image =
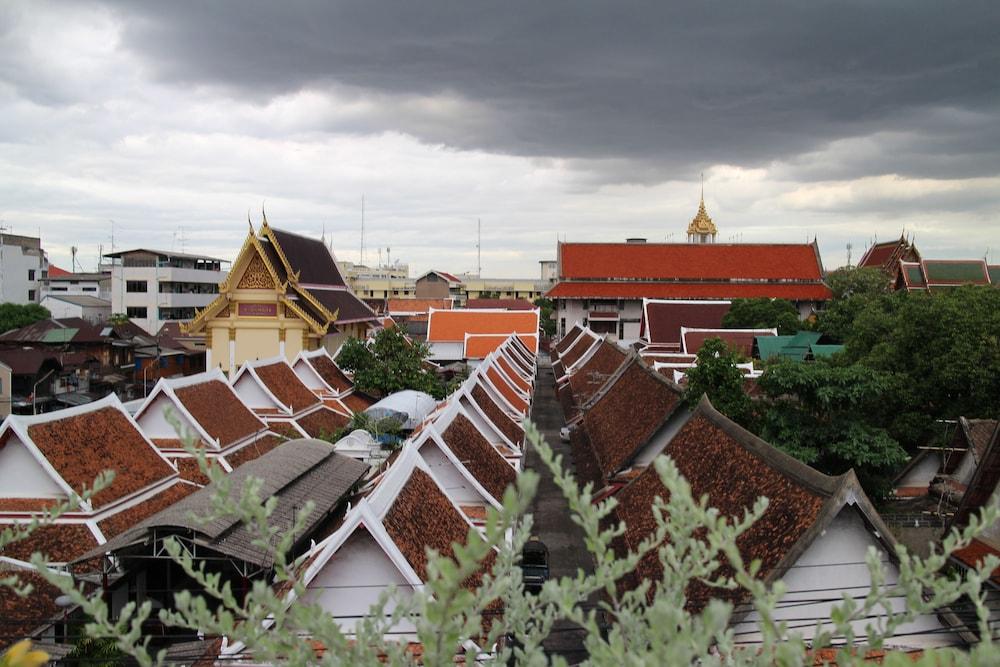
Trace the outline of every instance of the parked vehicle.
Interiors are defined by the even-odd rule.
[[[536,537],[532,537],[525,544],[522,551],[522,558],[521,563],[523,584],[526,591],[533,594],[539,593],[544,583],[549,577],[549,558],[547,546]]]

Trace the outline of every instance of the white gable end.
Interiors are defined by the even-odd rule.
[[[64,490],[17,436],[12,434],[6,445],[0,448],[0,486],[4,497],[13,498],[65,498],[67,494]]]

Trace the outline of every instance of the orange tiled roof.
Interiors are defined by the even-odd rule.
[[[644,244],[611,243],[564,243],[559,245],[561,274],[561,279],[627,279],[670,280],[769,279],[822,280],[822,272],[817,249],[813,244]]]
[[[421,299],[413,298],[407,299],[391,298],[387,300],[388,305],[387,309],[390,314],[405,313],[427,313],[430,308],[441,309],[452,309],[452,300],[447,298],[437,299],[429,298]]]
[[[265,428],[265,424],[253,414],[226,383],[220,380],[211,380],[202,383],[176,388],[174,393],[188,411],[210,435],[220,440],[220,445],[224,447]]]
[[[435,310],[431,312],[428,324],[427,342],[465,342],[465,334],[508,334],[513,333],[536,334],[538,330],[538,311],[447,310],[439,311]]]
[[[559,283],[545,294],[550,298],[613,298],[714,299],[751,298],[759,297],[780,298],[796,301],[828,300],[833,297],[830,289],[821,283],[721,283],[613,282],[564,281]]]
[[[494,366],[490,366],[485,373],[493,385],[503,396],[514,409],[523,414],[527,411],[528,404],[517,392]]]
[[[298,377],[287,363],[280,361],[275,363],[256,367],[255,372],[260,379],[282,404],[289,405],[294,413],[321,402]]]
[[[508,334],[497,334],[495,335],[474,335],[467,338],[465,342],[465,350],[464,355],[466,359],[483,359],[502,345],[509,336]],[[519,335],[518,338],[531,350],[537,354],[538,339],[537,335]]]

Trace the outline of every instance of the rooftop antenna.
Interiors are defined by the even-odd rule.
[[[72,272],[76,273],[79,265],[77,259],[78,246],[73,245],[75,246],[71,246],[71,268]],[[80,272],[82,272],[82,267],[80,267]]]
[[[477,278],[481,278],[481,219],[477,218]]]
[[[364,239],[365,231],[365,195],[362,193],[361,204],[361,237],[360,258],[360,262],[363,266],[365,263],[365,237]]]
[[[111,225],[111,238],[110,236],[111,244],[111,248],[113,254],[115,250],[114,229],[115,223],[113,219],[109,221]]]
[[[846,245],[847,253],[847,268],[851,268],[852,254],[852,243],[848,242]]]

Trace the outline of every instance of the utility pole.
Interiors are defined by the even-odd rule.
[[[477,218],[477,278],[481,278],[481,219]]]
[[[365,266],[365,197],[363,193],[361,201],[361,236],[360,259],[360,264]]]

